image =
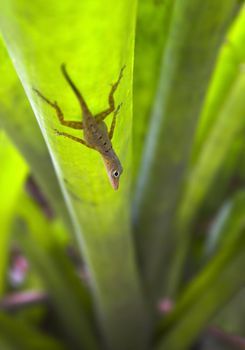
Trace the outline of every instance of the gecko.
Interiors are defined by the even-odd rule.
[[[123,72],[126,66],[122,67],[117,81],[113,84],[112,84],[108,99],[109,107],[98,114],[93,115],[84,99],[82,95],[68,74],[65,64],[61,64],[61,72],[77,98],[81,108],[82,116],[82,121],[73,121],[65,120],[64,114],[56,101],[52,102],[47,98],[38,90],[34,87],[33,89],[41,99],[51,106],[55,111],[61,125],[74,129],[83,130],[84,139],[76,137],[68,133],[59,131],[55,129],[56,134],[68,138],[100,153],[105,166],[108,177],[113,188],[116,191],[119,187],[119,180],[123,170],[121,163],[113,148],[111,140],[112,140],[115,128],[117,115],[121,107],[122,103],[115,107],[114,94],[123,76]],[[113,111],[114,113],[109,132],[104,121],[106,117],[110,115]]]

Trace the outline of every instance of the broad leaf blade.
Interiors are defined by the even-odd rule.
[[[12,58],[16,63],[16,68],[31,102],[54,161],[56,170],[64,191],[76,229],[78,245],[83,252],[89,266],[97,304],[103,327],[111,347],[121,349],[145,348],[147,334],[144,330],[146,326],[144,306],[134,259],[134,254],[130,234],[130,208],[131,150],[132,98],[131,93],[134,33],[136,10],[136,2],[131,0],[115,2],[106,0],[100,1],[39,1],[31,3],[17,0],[10,3],[5,2],[1,4],[1,26],[5,40]],[[124,168],[119,191],[115,192],[110,186],[100,155],[96,152],[72,141],[55,135],[53,128],[69,132],[58,123],[55,112],[34,93],[33,87],[38,89],[51,100],[57,100],[67,119],[81,120],[81,112],[77,100],[61,74],[60,66],[63,62],[67,63],[67,68],[73,80],[83,94],[91,111],[95,114],[107,108],[110,84],[117,80],[120,69],[126,64],[125,74],[115,95],[116,105],[123,102],[113,139],[113,145],[120,158]],[[80,132],[69,130],[74,135],[82,137]],[[106,121],[110,126],[111,119]]]

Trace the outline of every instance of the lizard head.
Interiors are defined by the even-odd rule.
[[[122,167],[118,168],[110,172],[109,177],[111,184],[114,190],[117,190],[119,186],[119,179],[122,172]]]
[[[114,190],[117,190],[119,186],[119,180],[123,170],[122,166],[119,160],[115,154],[114,157],[109,158],[105,159],[104,160],[105,165],[108,176],[111,184]]]

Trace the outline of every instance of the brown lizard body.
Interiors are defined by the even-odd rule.
[[[82,144],[99,152],[101,155],[105,165],[109,179],[114,189],[118,189],[120,176],[123,170],[120,161],[113,149],[111,141],[115,129],[116,117],[121,105],[119,105],[115,111],[114,93],[119,85],[125,66],[121,69],[119,77],[116,83],[112,85],[108,100],[109,100],[109,108],[98,114],[93,116],[88,107],[83,97],[67,73],[64,63],[61,67],[62,73],[78,99],[83,115],[83,122],[75,121],[66,121],[61,110],[56,101],[52,102],[44,96],[36,89],[34,90],[42,99],[56,110],[56,113],[61,124],[70,128],[83,130],[84,140],[64,132],[56,131],[58,135],[64,136]],[[110,130],[108,133],[107,127],[103,120],[114,111],[114,114]]]

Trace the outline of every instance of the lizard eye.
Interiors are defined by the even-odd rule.
[[[119,177],[119,171],[115,170],[113,173],[113,175],[115,178]]]

